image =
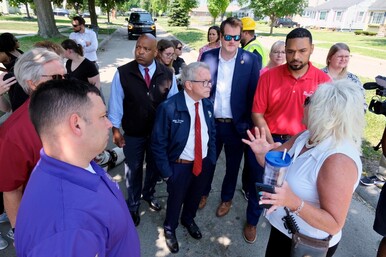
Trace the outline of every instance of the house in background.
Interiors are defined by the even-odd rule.
[[[386,35],[386,0],[377,0],[368,8],[368,12],[369,14],[366,21],[367,26],[366,31],[376,32],[378,36],[382,36],[385,37]]]
[[[324,28],[334,30],[344,31],[361,30],[365,29],[367,25],[368,8],[376,1],[374,0],[331,0],[319,5],[312,7],[308,7],[303,14],[303,23],[300,24],[306,27],[310,26],[318,28]]]

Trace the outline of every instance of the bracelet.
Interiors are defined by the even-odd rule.
[[[296,215],[299,216],[300,211],[303,209],[304,205],[304,201],[302,199],[300,206],[294,211],[292,212]]]

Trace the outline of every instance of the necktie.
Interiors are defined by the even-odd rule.
[[[148,88],[150,87],[150,83],[151,81],[149,73],[149,68],[145,68],[144,71],[145,69],[145,81]]]
[[[202,150],[201,131],[201,126],[199,114],[199,102],[195,102],[195,139],[194,156],[193,173],[196,177],[197,176],[201,173],[202,169]]]

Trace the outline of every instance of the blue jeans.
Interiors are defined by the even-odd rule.
[[[155,165],[150,147],[150,137],[133,137],[124,135],[125,143],[123,150],[125,157],[125,166],[126,184],[128,192],[128,196],[127,203],[130,211],[138,211],[140,205],[141,193],[142,193],[144,199],[150,199],[155,194],[155,187],[159,173]],[[144,184],[142,188],[143,178],[143,163],[146,155],[146,171]]]

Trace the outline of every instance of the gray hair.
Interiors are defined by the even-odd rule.
[[[184,86],[185,86],[185,82],[188,81],[195,80],[197,71],[199,68],[203,68],[209,70],[210,70],[209,66],[205,63],[201,62],[194,62],[187,65],[183,68],[183,69],[181,73],[181,81]]]
[[[285,47],[285,42],[281,40],[277,40],[279,41],[274,42],[271,47],[270,52],[271,53],[272,53],[277,49],[282,46]]]
[[[25,92],[26,94],[30,95],[32,91],[28,84],[29,79],[36,85],[41,78],[44,72],[43,65],[47,63],[52,61],[57,60],[61,62],[62,58],[55,53],[44,48],[35,48],[20,56],[17,61],[14,67],[14,71],[16,79]]]
[[[339,80],[333,82],[327,83],[319,86],[315,93],[311,97],[308,112],[307,126],[311,136],[311,141],[316,142],[321,142],[331,136],[335,146],[345,140],[350,140],[360,153],[361,149],[362,136],[365,125],[365,121],[363,107],[363,94],[359,86],[348,80]]]

